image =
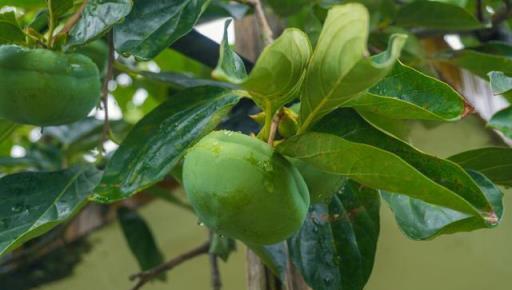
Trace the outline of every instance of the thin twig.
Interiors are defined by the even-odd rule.
[[[81,17],[82,14],[84,10],[88,3],[88,0],[84,0],[84,1],[80,7],[76,12],[76,13],[72,15],[64,25],[64,26],[60,32],[56,35],[56,39],[65,35],[76,25]]]
[[[52,0],[48,0],[47,2],[49,17],[49,28],[48,33],[47,46],[51,48],[53,45],[53,36],[55,28],[55,21],[53,13],[52,4]]]
[[[283,116],[283,111],[282,109],[278,111],[278,112],[273,118],[271,123],[269,135],[267,143],[272,146],[274,146],[273,145],[275,138],[279,125],[280,122]]]
[[[483,4],[482,0],[476,0],[476,4],[475,6],[477,19],[481,22],[483,22],[484,18],[483,9]]]
[[[189,260],[201,255],[208,253],[210,245],[209,240],[201,245],[168,261],[156,267],[146,271],[141,272],[131,275],[129,279],[132,281],[138,280],[137,284],[130,290],[137,290],[144,286],[148,282],[157,277],[162,273],[171,270],[177,266]]]
[[[255,12],[255,16],[258,22],[258,24],[261,30],[261,32],[265,46],[270,45],[273,41],[273,32],[271,27],[266,17],[263,6],[260,0],[239,0],[238,2],[246,3],[251,5],[252,6],[253,6]]]
[[[101,143],[99,147],[100,148],[100,152],[104,152],[103,144],[107,139],[109,135],[110,129],[109,119],[108,102],[109,89],[108,88],[109,83],[113,78],[113,65],[115,58],[114,52],[113,35],[112,31],[108,34],[109,55],[106,74],[102,88],[102,99],[104,114],[104,124],[102,133],[102,137],[100,141]]]
[[[213,253],[209,253],[209,258],[211,273],[211,280],[212,290],[221,290],[222,288],[222,284],[220,272],[218,262],[218,257],[217,255]],[[210,243],[212,243],[212,240],[214,236],[214,234],[211,230],[209,235],[210,239]]]

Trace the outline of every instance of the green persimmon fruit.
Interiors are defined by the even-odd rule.
[[[337,175],[319,170],[313,166],[301,160],[297,159],[291,159],[291,161],[296,167],[299,171],[303,177],[308,187],[310,195],[310,199],[312,204],[319,203],[329,203],[334,195],[341,187],[345,181],[345,176]]]
[[[286,158],[274,151],[272,147],[259,139],[242,134],[229,131],[216,131],[206,136],[188,151],[184,159],[183,174],[183,183],[189,199],[201,222],[219,234],[238,239],[250,244],[257,244],[261,245],[272,244],[286,239],[301,227],[306,216],[309,205],[309,195],[307,186],[299,172]]]
[[[42,49],[30,49],[12,45],[0,46],[0,117],[18,123],[42,126],[60,125],[74,122],[86,117],[99,101],[101,88],[99,72],[97,67],[92,60],[82,54],[68,54]]]
[[[97,66],[101,74],[105,71],[108,60],[109,52],[109,48],[105,41],[101,40],[96,40],[84,46],[77,49],[76,52],[84,55],[90,58]]]

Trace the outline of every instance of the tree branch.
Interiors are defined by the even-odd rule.
[[[82,14],[84,10],[88,3],[88,0],[84,0],[84,1],[80,7],[75,14],[72,15],[64,25],[63,29],[57,34],[56,39],[65,35],[74,27],[81,17]]]
[[[132,281],[138,280],[137,284],[130,290],[137,290],[144,286],[148,282],[155,278],[164,272],[169,271],[183,263],[194,258],[203,254],[207,254],[209,250],[210,244],[209,240],[201,245],[168,261],[156,267],[146,271],[141,272],[131,275],[129,279]]]
[[[209,253],[209,260],[211,272],[211,280],[212,290],[221,290],[222,286],[221,276],[220,273],[218,263],[218,257],[217,255],[213,253]],[[213,240],[214,234],[211,230],[209,233],[209,237],[210,243],[211,244]]]
[[[270,45],[273,41],[273,32],[271,27],[266,17],[263,6],[260,0],[236,0],[239,2],[249,4],[253,7],[255,12],[255,16],[258,22],[258,24],[261,30],[261,32],[265,46]]]

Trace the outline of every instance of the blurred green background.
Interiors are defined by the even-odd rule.
[[[389,209],[383,202],[381,224],[381,233],[374,272],[365,290],[489,290],[507,290],[512,288],[512,217],[508,210],[505,214],[504,222],[496,229],[440,237],[432,241],[419,242],[408,240],[399,230]],[[130,253],[118,224],[114,223],[91,235],[88,240],[92,246],[89,252],[85,254],[70,276],[34,289],[49,290],[128,290],[132,284],[128,279],[129,274],[139,271],[136,262]],[[445,124],[437,126],[413,122],[410,139],[414,145],[426,152],[443,157],[462,151],[488,145],[497,145],[496,137],[488,133],[478,118],[470,117],[456,124]],[[156,201],[141,209],[141,213],[147,220],[156,236],[158,244],[168,259],[203,242],[206,237],[206,230],[197,224],[197,219],[190,213],[163,201]],[[181,290],[210,289],[210,277],[207,257],[204,256],[183,265],[170,272],[167,283],[155,282],[143,288],[147,290],[159,290],[170,289]],[[239,243],[237,253],[231,257],[228,263],[221,263],[221,271],[225,290],[236,290],[247,289],[245,282],[245,249]],[[507,207],[512,206],[512,190],[507,191],[505,201]]]

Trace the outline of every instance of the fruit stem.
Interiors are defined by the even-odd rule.
[[[55,21],[52,6],[52,0],[47,0],[47,3],[49,15],[49,29],[47,41],[47,46],[50,48],[52,48],[53,40],[53,36],[55,28]]]
[[[104,122],[101,141],[100,139],[99,150],[100,154],[105,153],[104,144],[110,135],[109,113],[108,108],[108,99],[109,91],[108,86],[113,77],[113,64],[115,59],[113,39],[113,34],[111,30],[108,36],[109,54],[106,74],[102,88],[102,97],[101,95],[103,105],[104,115]]]
[[[283,109],[281,108],[273,117],[271,122],[269,135],[267,143],[272,146],[274,146],[273,145],[275,138],[279,125],[284,113]]]

